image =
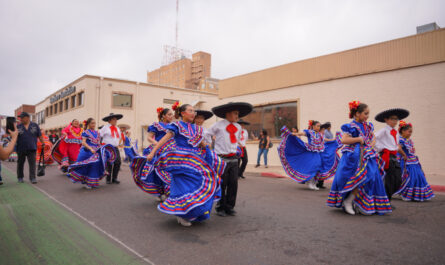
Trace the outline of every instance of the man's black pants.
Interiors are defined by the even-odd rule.
[[[243,157],[242,157],[238,159],[239,169],[238,174],[239,176],[243,176],[245,170],[248,162],[248,157],[246,147],[243,147]]]
[[[17,176],[19,180],[24,178],[24,164],[26,159],[28,160],[29,172],[29,176],[30,180],[35,179],[36,177],[36,150],[30,150],[26,151],[18,152],[17,172]]]
[[[113,181],[117,180],[121,165],[121,158],[119,148],[115,147],[112,147],[115,149],[116,155],[116,160],[112,163],[108,162],[107,167],[108,174],[106,178],[107,182],[108,181],[114,180]]]
[[[396,156],[391,154],[390,156],[388,169],[386,170],[385,181],[384,181],[386,193],[389,200],[391,200],[394,193],[397,192],[401,185],[402,181],[401,172],[401,168]]]
[[[223,159],[226,163],[226,167],[222,176],[221,191],[221,200],[220,200],[216,210],[219,211],[223,211],[228,212],[234,209],[236,202],[238,183],[238,162],[237,158],[233,159]]]

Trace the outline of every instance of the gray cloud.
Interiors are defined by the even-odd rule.
[[[141,81],[146,81],[146,71],[158,68],[162,61],[162,45],[167,44],[174,45],[175,0],[152,1],[77,1],[43,0],[39,1],[9,0],[0,0],[0,93],[1,97],[0,114],[12,114],[13,110],[21,104],[35,104],[49,94],[84,74],[92,74]],[[415,34],[415,26],[435,21],[441,26],[445,26],[445,1],[418,1],[410,0],[386,1],[252,1],[181,0],[180,5],[179,28],[179,46],[192,51],[202,50],[212,54],[212,75],[217,78],[225,78],[290,62]]]

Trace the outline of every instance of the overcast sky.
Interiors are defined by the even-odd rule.
[[[35,104],[51,93],[85,74],[97,75],[146,82],[146,70],[152,70],[161,66],[163,55],[163,44],[175,44],[175,0],[103,0],[76,0],[72,1],[58,0],[0,0],[0,114],[11,114],[20,104]],[[445,27],[445,1],[421,0],[323,1],[309,0],[305,1],[253,0],[180,0],[179,11],[179,47],[195,52],[201,50],[212,54],[212,77],[222,79],[295,61],[415,34],[416,26],[436,21],[440,27]]]

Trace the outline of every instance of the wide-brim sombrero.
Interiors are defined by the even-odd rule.
[[[123,117],[123,115],[122,114],[118,114],[110,113],[110,114],[102,119],[103,121],[108,122],[110,119],[115,118],[118,120],[122,119]]]
[[[251,104],[244,102],[232,102],[225,104],[212,108],[212,111],[217,117],[224,118],[226,113],[236,110],[239,111],[239,116],[240,118],[246,116],[253,110],[253,106]]]
[[[127,124],[120,124],[116,126],[119,127],[122,131],[122,129],[127,130],[131,129],[131,126]]]
[[[405,119],[405,118],[409,116],[409,111],[401,108],[395,108],[387,110],[381,112],[375,116],[375,120],[376,120],[383,123],[385,122],[385,118],[388,118],[392,116],[397,116],[399,120]]]
[[[236,123],[243,125],[250,125],[250,123],[241,119]]]
[[[211,111],[201,110],[196,110],[196,116],[203,116],[205,120],[206,120],[210,118],[214,115]]]

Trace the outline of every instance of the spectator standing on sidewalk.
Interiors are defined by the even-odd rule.
[[[37,184],[36,175],[36,161],[37,139],[38,137],[44,147],[44,140],[41,134],[41,131],[39,127],[36,123],[30,121],[30,115],[26,112],[22,112],[19,116],[21,119],[21,123],[17,127],[18,132],[17,145],[17,151],[18,157],[17,170],[18,182],[23,184],[24,172],[24,164],[26,159],[28,159],[29,171],[29,176],[30,180],[33,184]]]
[[[258,140],[259,140],[259,148],[257,160],[257,165],[254,167],[259,167],[260,165],[260,159],[263,154],[264,156],[264,163],[266,168],[268,168],[267,161],[267,157],[270,146],[270,138],[268,135],[266,130],[264,129],[263,129]]]

